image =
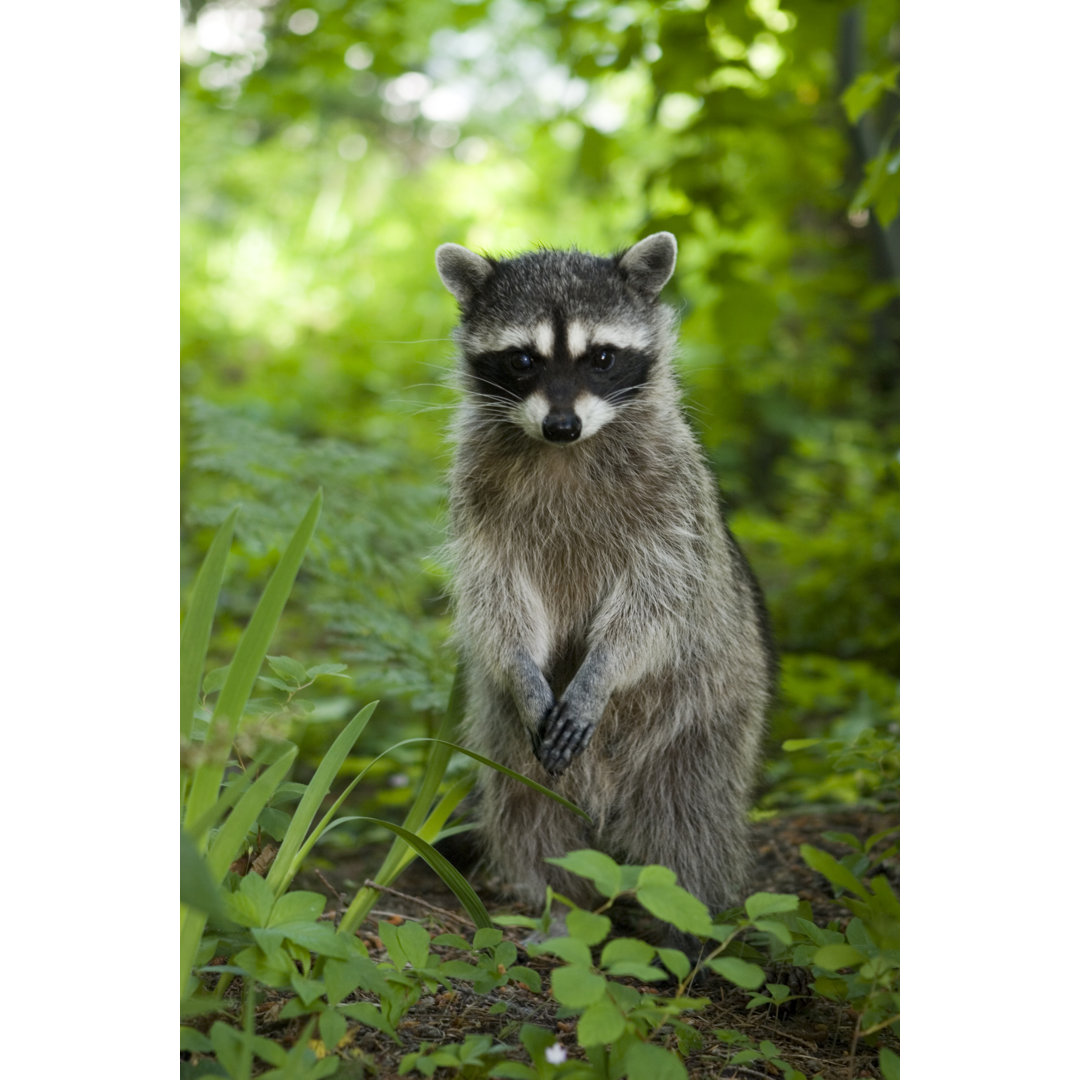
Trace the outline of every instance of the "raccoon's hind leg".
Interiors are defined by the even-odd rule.
[[[548,885],[578,904],[587,905],[595,898],[588,881],[545,862],[546,858],[563,856],[570,851],[591,846],[587,824],[579,817],[547,797],[506,776],[489,772],[484,778],[481,796],[480,826],[487,860],[507,891],[526,903],[534,914],[543,908]]]
[[[748,823],[746,817],[749,793],[738,756],[711,732],[690,729],[656,752],[639,756],[633,776],[628,776],[619,790],[618,807],[603,838],[605,849],[618,852],[625,863],[663,864],[674,871],[681,886],[699,898],[713,913],[742,901],[751,859]]]

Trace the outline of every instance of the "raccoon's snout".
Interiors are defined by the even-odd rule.
[[[549,412],[542,422],[542,432],[545,439],[552,442],[572,442],[580,437],[582,429],[581,419],[573,409],[560,409]]]

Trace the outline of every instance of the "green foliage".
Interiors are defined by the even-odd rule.
[[[396,1039],[398,1024],[428,987],[463,981],[479,994],[519,981],[539,993],[537,975],[488,927],[469,940],[422,942],[423,928],[387,930],[390,960],[374,962],[349,934],[369,913],[378,891],[358,890],[338,941],[291,881],[306,857],[395,835],[375,881],[387,885],[420,850],[468,897],[430,848],[470,788],[463,757],[454,754],[445,570],[440,561],[453,306],[433,275],[432,248],[448,239],[497,253],[544,243],[610,251],[660,227],[678,234],[681,258],[669,296],[683,314],[682,375],[693,420],[724,489],[733,528],[762,579],[782,657],[761,808],[768,812],[820,804],[895,806],[898,794],[898,320],[899,65],[897,0],[645,4],[636,0],[503,0],[231,5],[185,0],[182,77],[182,579],[188,604],[181,640],[183,1010],[213,1022],[185,1029],[184,1044],[230,1076],[329,1076],[339,1059],[314,1055],[310,1038],[329,1051],[358,1023]],[[552,992],[576,1022],[586,1060],[561,1060],[555,1033],[532,1027],[418,1052],[408,1065],[423,1074],[556,1077],[681,1076],[696,1033],[678,1019],[695,972],[706,966],[756,1008],[781,1009],[793,995],[767,972],[786,963],[808,969],[812,994],[846,1003],[871,1042],[898,1014],[896,900],[881,870],[893,840],[832,834],[842,858],[809,849],[806,860],[832,882],[847,919],[819,928],[793,898],[759,894],[718,922],[661,867],[623,867],[599,852],[574,852],[559,864],[589,879],[604,899],[599,911],[572,910],[545,952],[560,959]],[[625,896],[704,944],[702,957],[610,935],[606,904]],[[290,991],[286,1016],[306,1017],[304,1034],[288,1052],[254,1033],[253,1010],[262,985]],[[797,1078],[770,1043],[738,1037],[729,1060]],[[270,836],[281,848],[265,879],[228,870]],[[667,972],[680,989],[669,999],[631,989]],[[881,1074],[897,1075],[897,1056],[880,1047]]]

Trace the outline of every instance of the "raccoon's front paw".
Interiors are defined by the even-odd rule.
[[[551,775],[558,776],[569,766],[573,759],[585,750],[591,739],[597,722],[579,714],[568,701],[564,700],[555,704],[548,713],[539,733],[539,744],[537,755],[540,762]]]

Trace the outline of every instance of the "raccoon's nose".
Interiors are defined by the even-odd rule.
[[[581,421],[577,414],[572,409],[552,410],[544,419],[542,425],[542,432],[546,440],[556,442],[570,442],[575,440],[580,436],[582,427]]]

